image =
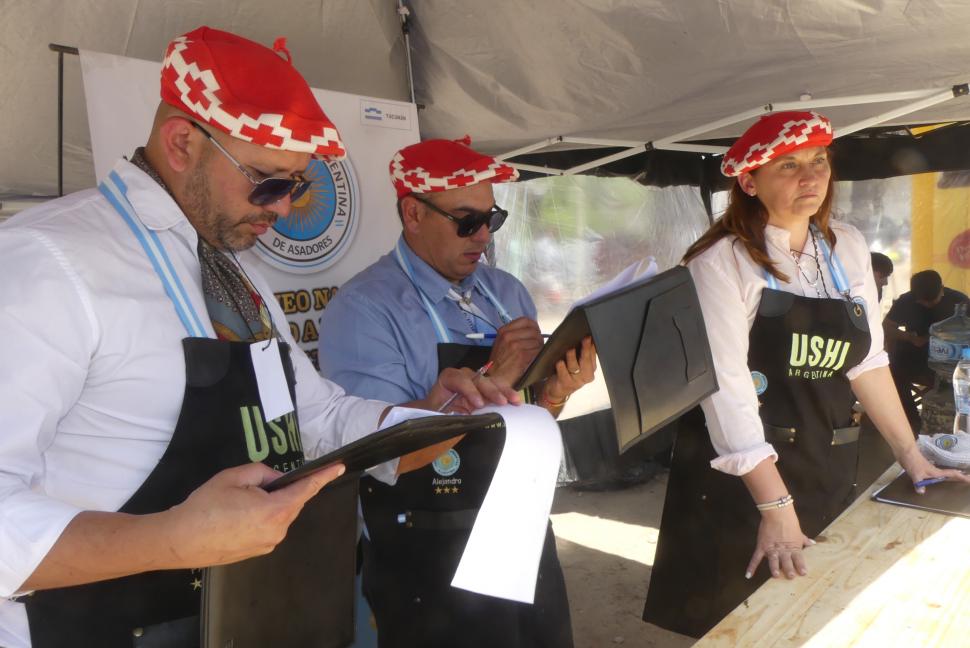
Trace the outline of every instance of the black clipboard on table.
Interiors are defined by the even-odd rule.
[[[926,486],[924,495],[915,492],[912,481],[908,475],[904,472],[891,482],[873,493],[872,499],[879,502],[962,517],[970,518],[970,485],[961,482],[947,481]]]
[[[552,375],[557,361],[571,348],[579,348],[583,337],[592,336],[597,349],[598,363],[609,393],[619,449],[624,451],[680,416],[717,389],[712,357],[699,302],[689,271],[685,267],[679,266],[649,278],[635,281],[614,291],[576,306],[550,336],[542,350],[515,385],[516,390],[527,387]]]
[[[341,478],[326,486],[312,499],[308,501],[283,540],[272,553],[233,564],[207,568],[202,577],[202,648],[262,648],[266,646],[299,646],[303,648],[345,648],[354,642],[354,583],[356,564],[358,487],[360,473],[370,467],[462,434],[504,433],[505,424],[500,415],[491,413],[471,416],[443,415],[408,420],[353,442],[281,476],[266,488],[273,491],[334,463],[344,463],[347,471]]]

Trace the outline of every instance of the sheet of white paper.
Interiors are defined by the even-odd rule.
[[[263,341],[254,343],[250,345],[252,360],[258,388],[263,416],[268,421],[274,420],[294,410],[294,408],[283,369],[277,338],[272,338],[269,342]]]
[[[505,444],[494,474],[452,582],[452,586],[486,595],[533,604],[539,562],[542,551],[562,453],[562,442],[559,428],[555,420],[545,409],[529,405],[484,408],[475,413],[497,412],[505,419],[507,433]]]
[[[600,297],[617,291],[629,285],[634,285],[652,278],[658,273],[658,267],[653,256],[642,259],[632,264],[589,294],[575,301],[570,307],[570,311],[577,307]]]

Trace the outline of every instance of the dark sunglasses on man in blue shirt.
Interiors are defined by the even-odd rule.
[[[491,234],[501,228],[508,216],[507,211],[495,205],[487,212],[471,212],[467,216],[459,218],[444,210],[417,194],[409,194],[414,198],[434,211],[457,224],[457,235],[464,238],[472,236],[484,225],[488,225],[488,230]]]

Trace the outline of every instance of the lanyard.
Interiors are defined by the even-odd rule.
[[[434,326],[439,343],[450,343],[452,340],[447,328],[428,297],[418,285],[414,277],[414,271],[403,249],[403,238],[398,240],[395,249],[395,255],[396,261],[417,291],[422,301],[423,306]],[[507,325],[512,319],[507,311],[497,298],[480,279],[476,277],[476,285],[497,310],[502,321]]]
[[[120,215],[132,231],[148,257],[187,332],[190,337],[208,337],[205,328],[197,314],[187,293],[164,248],[156,233],[145,226],[136,215],[133,207],[127,197],[127,186],[116,171],[112,171],[106,180],[99,185],[99,190]]]
[[[844,268],[837,256],[831,249],[826,238],[823,236],[814,223],[810,224],[811,233],[816,237],[816,241],[821,251],[836,289],[845,299],[850,300],[850,291]],[[779,290],[779,284],[777,278],[765,269],[764,275],[770,289]]]

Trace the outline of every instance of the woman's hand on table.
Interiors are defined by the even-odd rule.
[[[773,578],[784,576],[789,579],[794,579],[797,575],[807,575],[807,565],[801,549],[816,543],[803,534],[793,505],[782,508],[763,511],[758,533],[755,551],[745,573],[745,578],[751,578],[764,558]]]
[[[936,467],[925,458],[914,443],[896,458],[899,463],[913,481],[916,492],[921,494],[925,493],[925,486],[915,487],[916,483],[922,480],[944,477],[948,480],[970,483],[970,476],[956,469],[945,469]]]

